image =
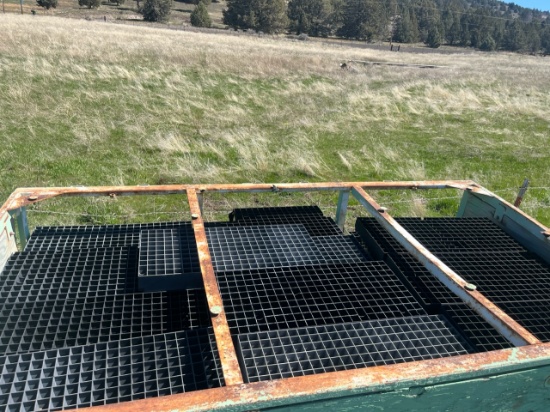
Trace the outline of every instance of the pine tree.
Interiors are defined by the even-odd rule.
[[[523,27],[523,25],[518,19],[510,23],[508,22],[506,27],[504,39],[503,40],[504,46],[507,50],[514,51],[520,51],[526,49],[526,39]]]
[[[315,36],[328,36],[331,30],[329,17],[332,11],[331,3],[327,0],[290,0],[288,4],[288,16],[290,23],[290,30],[298,34],[304,33]]]
[[[380,11],[378,2],[370,0],[347,0],[344,2],[343,15],[343,20],[342,25],[337,32],[339,36],[346,38],[371,41],[378,32],[379,34],[380,24],[386,24],[380,21]]]
[[[267,33],[278,33],[283,31],[288,27],[287,8],[286,0],[227,0],[226,7],[228,8],[223,11],[223,22],[233,28],[249,29],[250,28]]]
[[[440,32],[435,22],[429,27],[426,43],[430,48],[439,48],[441,45],[441,37]]]
[[[145,21],[156,22],[163,22],[168,20],[171,12],[171,0],[145,0],[143,6],[140,10],[141,15],[142,14]]]
[[[199,27],[211,27],[212,22],[211,21],[206,4],[201,0],[197,5],[191,14],[190,18],[192,26]]]

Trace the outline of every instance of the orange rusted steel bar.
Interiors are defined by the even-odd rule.
[[[414,255],[435,276],[453,292],[491,324],[506,338],[516,346],[520,346],[541,343],[538,339],[499,308],[482,294],[475,290],[475,286],[468,283],[430,252],[400,225],[369,195],[360,187],[352,188],[352,193],[385,229],[410,253]]]
[[[214,271],[207,241],[205,229],[198,198],[195,189],[189,189],[187,192],[188,201],[192,217],[192,224],[194,232],[199,256],[201,271],[211,317],[226,386],[243,383],[242,373],[241,373],[236,352],[234,347],[226,317],[221,296]]]
[[[192,189],[208,192],[252,192],[305,191],[324,191],[347,189],[357,186],[375,190],[404,189],[442,189],[446,188],[464,190],[480,187],[473,181],[436,180],[431,181],[374,182],[343,182],[309,183],[256,184],[219,184],[197,185],[166,185],[144,186],[111,186],[77,187],[27,188],[18,188],[1,208],[0,212],[11,210],[51,198],[61,196],[115,196],[138,195],[155,195],[183,194]]]
[[[328,399],[345,393],[357,396],[393,390],[402,386],[406,388],[413,384],[421,384],[427,381],[431,386],[446,381],[457,381],[465,376],[479,378],[492,376],[496,370],[501,373],[516,370],[520,364],[527,368],[546,363],[550,360],[550,344],[542,344],[475,354],[396,364],[320,374],[211,389],[157,398],[153,398],[92,408],[96,412],[105,411],[127,412],[150,411],[160,412],[191,411],[196,412],[222,410],[245,411],[259,408],[269,402],[268,406],[292,404],[292,398],[299,400],[313,396]]]

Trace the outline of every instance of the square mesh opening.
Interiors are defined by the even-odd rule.
[[[310,327],[298,329],[289,329],[237,335],[236,340],[246,381],[251,382],[284,378],[404,362],[437,358],[466,354],[470,352],[469,346],[447,320],[442,315],[393,318],[370,321]]]

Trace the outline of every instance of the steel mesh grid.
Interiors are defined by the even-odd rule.
[[[164,292],[167,297],[167,331],[172,332],[190,329],[205,328],[211,326],[211,319],[205,291],[202,289],[189,289],[180,291],[170,291]]]
[[[455,323],[463,335],[467,338],[481,351],[486,351],[511,347],[508,341],[504,338],[487,322],[465,304],[436,278],[413,256],[409,253],[373,219],[358,219],[356,227],[362,238],[367,237],[377,243],[379,248],[389,255],[403,275],[405,283],[420,296],[425,307],[442,304],[444,313]],[[513,250],[511,254],[517,254]]]
[[[368,320],[392,317],[422,315],[426,313],[387,265],[382,262],[363,262],[351,264],[337,264],[224,272],[218,274],[218,281],[229,325],[233,333],[246,333],[259,331]]]
[[[289,266],[294,266],[304,264],[317,264],[325,262],[319,250],[303,226],[299,225],[275,225],[273,226],[238,227],[207,227],[206,232],[214,269],[218,272],[235,270]]]
[[[488,218],[396,218],[397,222],[401,225],[422,244],[433,253],[443,252],[466,251],[525,251],[525,249]]]
[[[332,218],[323,216],[319,209],[315,206],[309,207],[294,207],[235,209],[229,216],[232,221],[226,225],[251,226],[278,225],[288,225],[301,224],[311,236],[333,236],[342,235],[341,231]]]
[[[33,231],[32,235],[26,245],[25,250],[87,248],[108,247],[139,246],[139,233],[143,230],[166,229],[179,229],[192,232],[192,228],[190,222],[156,222],[158,223],[91,226],[72,226],[50,227],[38,227]]]
[[[0,357],[0,409],[12,411],[60,410],[101,405],[224,386],[218,355],[212,329],[208,328],[118,341],[63,349]]]
[[[449,289],[427,270],[425,266],[421,263],[400,244],[372,218],[358,218],[356,222],[357,233],[369,247],[369,251],[374,250],[373,255],[383,259],[388,255],[395,264],[398,269],[404,276],[406,282],[417,294],[425,306],[443,303],[458,303],[462,302],[460,298],[453,294]]]
[[[0,312],[0,353],[6,354],[40,351],[71,346],[77,346],[157,334],[166,332],[167,296],[162,293],[89,297],[82,299],[68,299],[60,294],[51,300],[41,301],[30,300],[23,303],[6,304]]]
[[[318,206],[290,206],[288,207],[274,207],[252,208],[235,208],[229,215],[230,221],[237,221],[245,219],[260,217],[282,216],[295,215],[324,215]]]
[[[452,356],[470,353],[468,345],[443,316],[439,315],[406,317],[331,325],[317,326],[298,329],[289,329],[237,335],[236,340],[246,382],[264,381],[320,373]]]
[[[458,304],[445,305],[443,311],[448,318],[452,319],[465,337],[475,346],[478,351],[487,351],[511,348],[515,346],[506,339],[471,308],[464,303],[456,303]]]
[[[451,253],[439,253],[438,257],[452,269],[466,280],[475,284],[482,293],[497,303],[502,303],[510,301],[548,301],[550,294],[550,270],[534,259],[525,254],[510,251],[506,252]]]
[[[514,302],[510,301],[497,303],[499,306],[519,323],[532,333],[543,342],[550,342],[550,313],[548,313],[548,308],[550,308],[550,297],[545,301],[518,301]]]
[[[137,257],[137,248],[122,247],[120,248],[102,248],[92,249],[56,251],[48,253],[23,252],[7,264],[0,276],[0,304],[8,303],[23,302],[27,300],[36,300],[43,301],[49,299],[53,295],[61,295],[69,299],[103,295],[129,293],[134,292],[136,287],[137,269],[136,265]]]
[[[318,236],[312,238],[313,242],[320,252],[320,255],[324,258],[325,262],[351,263],[369,260],[367,255],[355,241],[351,236]]]
[[[158,229],[156,230],[145,230],[140,232],[139,249],[139,276],[179,275],[184,272],[182,255],[178,233],[178,231],[173,229]]]

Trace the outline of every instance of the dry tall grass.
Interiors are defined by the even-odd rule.
[[[545,58],[505,54],[488,54],[471,51],[453,54],[392,53],[312,42],[296,42],[279,38],[184,32],[42,16],[1,15],[0,70],[0,133],[2,137],[0,192],[4,198],[15,186],[32,185],[254,181],[307,180],[473,178],[495,190],[515,186],[527,175],[539,186],[548,186],[547,162],[550,131],[550,66]],[[352,70],[342,70],[339,63],[350,60],[439,65],[448,67],[429,69],[352,64]],[[415,198],[414,213],[430,209],[430,204]]]

